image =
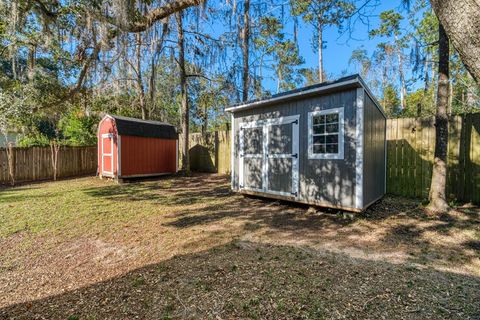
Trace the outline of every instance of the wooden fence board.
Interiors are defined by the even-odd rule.
[[[193,171],[210,172],[217,172],[221,174],[230,174],[230,131],[217,131],[215,132],[209,132],[205,134],[199,133],[192,133],[189,137],[189,144],[190,166]],[[179,136],[179,141],[180,155],[182,154],[183,146],[182,133]]]
[[[13,148],[13,158],[15,177],[15,182],[23,182],[43,180],[53,178],[53,172],[50,147],[32,147],[28,148]],[[86,147],[61,147],[58,154],[57,177],[61,178],[82,175],[95,174],[97,169],[97,150],[96,146],[90,146]],[[8,160],[6,150],[2,147],[0,150],[0,184],[9,184],[10,180],[8,166]]]

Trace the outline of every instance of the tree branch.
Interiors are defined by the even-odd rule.
[[[161,7],[152,10],[148,12],[143,16],[134,21],[130,21],[125,24],[118,21],[116,18],[102,14],[90,8],[86,8],[92,15],[95,19],[115,26],[121,30],[127,32],[137,33],[145,31],[151,27],[156,22],[165,18],[166,18],[175,13],[190,7],[200,5],[204,0],[175,0],[175,1],[168,3]]]

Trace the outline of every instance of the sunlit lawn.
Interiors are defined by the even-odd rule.
[[[195,175],[191,177],[172,177],[120,185],[93,177],[35,184],[0,190],[0,317],[77,319],[186,318],[259,318],[352,319],[365,318],[410,319],[477,319],[480,314],[480,248],[479,209],[473,206],[465,206],[439,218],[426,215],[418,201],[389,197],[353,219],[345,219],[341,212],[327,211],[310,214],[305,206],[243,196],[231,193],[228,178],[214,175]]]

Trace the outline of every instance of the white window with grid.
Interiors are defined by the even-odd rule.
[[[308,121],[308,128],[309,132],[308,137],[308,159],[344,159],[344,108],[335,108],[318,111],[309,112]]]

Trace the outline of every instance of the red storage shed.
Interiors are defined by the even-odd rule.
[[[125,178],[144,177],[178,172],[178,134],[174,126],[169,124],[156,121],[143,120],[121,116],[107,115],[99,122],[98,133],[98,172],[100,176],[116,178],[120,179]]]

